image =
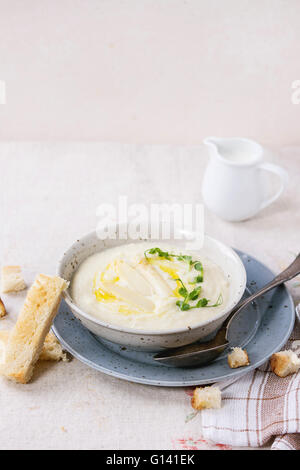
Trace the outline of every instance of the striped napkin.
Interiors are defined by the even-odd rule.
[[[205,410],[201,411],[202,427],[202,434],[206,438],[216,442],[233,446],[259,447],[270,444],[272,450],[300,450],[300,371],[285,378],[280,378],[270,371],[269,362],[263,366],[247,374],[233,383],[229,384],[225,382],[218,384],[222,391],[222,410]],[[282,349],[292,349],[295,353],[300,354],[300,326],[298,321],[287,345]]]

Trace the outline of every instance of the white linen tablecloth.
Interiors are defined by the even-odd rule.
[[[207,159],[204,147],[142,146],[102,143],[0,143],[0,211],[1,219],[0,242],[0,264],[21,264],[28,283],[36,273],[55,274],[58,260],[66,248],[79,236],[95,228],[97,223],[96,208],[102,202],[117,202],[118,195],[128,195],[128,203],[141,202],[202,202],[201,183]],[[126,382],[95,371],[75,359],[68,363],[46,363],[38,365],[32,382],[25,386],[13,384],[0,377],[0,449],[205,449],[209,448],[224,449],[229,447],[203,439],[201,428],[201,413],[193,417],[190,402],[190,390],[171,388],[159,388]],[[290,175],[290,183],[287,191],[278,201],[254,218],[245,222],[233,224],[222,221],[206,210],[206,232],[232,246],[245,251],[258,258],[275,271],[279,271],[288,264],[299,250],[300,206],[300,148],[285,148],[278,152],[277,162],[286,168]],[[25,295],[21,294],[3,296],[9,313],[7,318],[0,321],[0,328],[5,329],[13,325]],[[296,301],[300,296],[300,282],[294,279],[289,284]]]

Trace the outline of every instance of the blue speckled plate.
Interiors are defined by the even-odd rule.
[[[216,382],[227,379],[234,379],[263,364],[272,354],[280,349],[286,342],[293,328],[295,317],[293,301],[285,286],[281,286],[258,299],[256,303],[247,307],[235,321],[230,330],[230,346],[239,346],[246,347],[251,362],[250,366],[240,369],[230,369],[227,363],[227,351],[211,364],[197,368],[175,368],[155,363],[152,353],[138,352],[120,346],[97,337],[87,330],[73,315],[64,300],[61,305],[60,310],[53,324],[53,331],[67,351],[87,365],[104,373],[129,381],[152,385],[173,387],[198,385]],[[247,295],[263,286],[274,277],[273,273],[265,266],[255,259],[241,252],[237,251],[245,266],[247,273]]]

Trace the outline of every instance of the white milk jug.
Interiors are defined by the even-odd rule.
[[[262,161],[264,152],[263,148],[257,143],[251,140],[242,138],[224,138],[209,137],[204,140],[204,144],[208,146],[210,150],[210,159],[206,169],[203,182],[202,191],[204,202],[209,209],[223,219],[229,221],[241,221],[249,218],[253,216],[276,200],[280,196],[288,182],[288,174],[284,169],[276,165]],[[266,197],[264,189],[268,172],[276,173],[280,180],[280,186],[276,193],[270,197]]]

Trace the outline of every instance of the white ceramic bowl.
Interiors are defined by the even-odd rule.
[[[224,274],[228,276],[230,283],[229,301],[222,311],[212,319],[200,323],[190,328],[162,331],[144,331],[115,326],[100,320],[81,310],[73,301],[68,290],[65,294],[65,300],[71,309],[76,318],[80,320],[85,327],[98,336],[113,342],[139,350],[152,351],[159,351],[169,348],[182,346],[203,339],[218,329],[227,317],[234,306],[240,301],[246,286],[246,272],[243,264],[238,255],[229,247],[210,237],[204,236],[204,246],[198,251],[209,258],[222,268]],[[81,263],[88,257],[97,252],[126,243],[137,243],[141,240],[100,240],[95,231],[76,241],[64,255],[59,264],[58,275],[69,281]],[[184,249],[185,240],[167,240],[173,244]],[[154,242],[159,245],[160,240],[150,240]]]

